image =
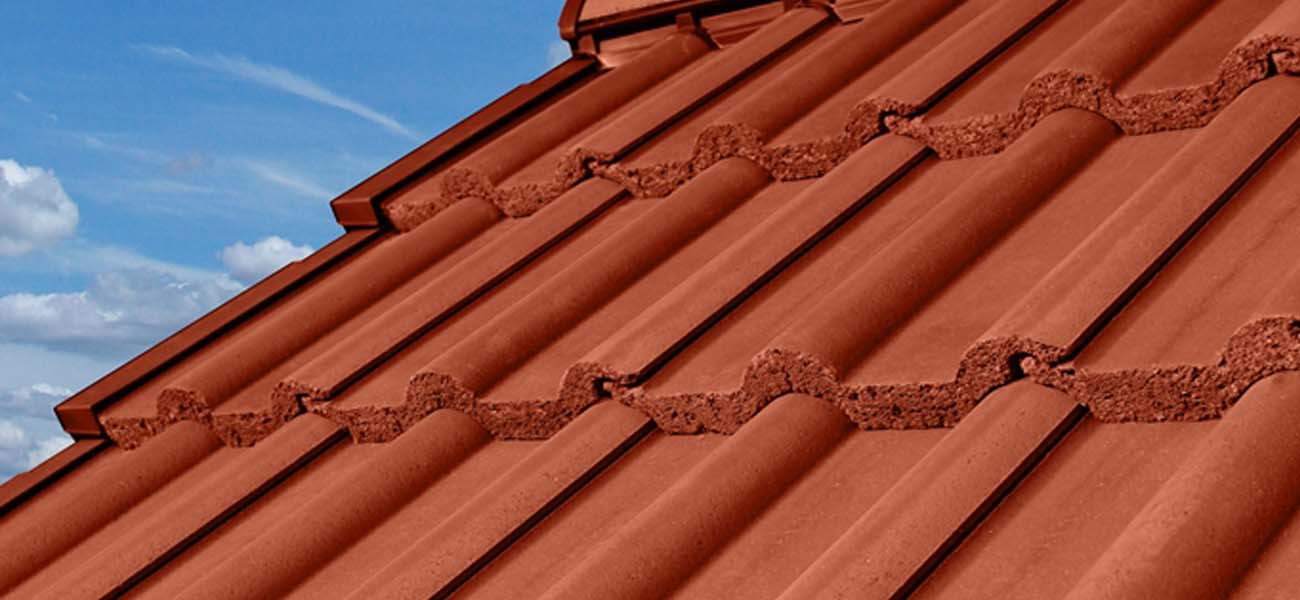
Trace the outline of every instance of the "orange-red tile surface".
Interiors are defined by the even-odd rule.
[[[789,598],[1293,598],[1300,587],[1300,87],[1300,0],[898,0],[891,2],[573,1],[566,5],[560,28],[582,55],[518,89],[335,200],[334,211],[349,233],[313,257],[292,265],[58,408],[66,428],[84,441],[0,488],[0,593],[15,597],[180,597]]]

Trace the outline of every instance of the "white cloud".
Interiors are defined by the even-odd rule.
[[[27,444],[27,436],[25,431],[14,422],[7,420],[0,420],[0,450],[21,448]]]
[[[33,468],[64,449],[73,443],[72,437],[65,435],[47,437],[38,441],[27,451],[26,456],[27,464],[29,469]]]
[[[244,160],[244,164],[247,169],[260,179],[307,197],[320,200],[325,200],[333,197],[329,190],[304,176],[281,167],[260,161],[250,160]]]
[[[0,390],[0,480],[36,466],[70,444],[73,440],[60,428],[53,411],[53,407],[72,393],[69,389],[44,383],[37,383],[26,387]]]
[[[17,90],[13,90],[13,94],[15,98],[22,102],[26,104],[31,104],[32,100],[25,94]]]
[[[159,58],[184,63],[225,74],[270,88],[298,96],[314,102],[346,111],[410,139],[419,139],[416,134],[393,118],[356,101],[340,95],[303,76],[281,67],[253,62],[243,57],[229,57],[218,53],[204,56],[194,55],[180,48],[165,46],[141,45],[141,49]]]
[[[72,394],[73,390],[67,388],[46,383],[36,383],[32,385],[9,389],[0,389],[0,416],[24,415],[36,417],[48,417],[52,415],[53,406]]]
[[[0,482],[17,473],[31,469],[72,443],[72,438],[60,432],[54,432],[42,434],[30,430],[21,423],[12,420],[0,418]],[[46,429],[44,426],[32,429]]]
[[[0,419],[0,480],[5,479],[12,475],[30,468],[28,454],[35,444],[24,428],[17,423],[6,419]]]
[[[278,236],[269,236],[250,245],[240,242],[228,246],[220,252],[220,259],[234,278],[245,283],[253,283],[268,275],[291,261],[300,259],[310,254],[313,250],[309,245],[296,245]]]
[[[572,53],[568,43],[560,41],[552,41],[547,48],[547,59],[549,67],[553,67],[558,65],[571,57]]]
[[[48,247],[73,234],[79,220],[79,208],[68,196],[52,172],[35,166],[24,166],[11,159],[0,159],[0,257],[21,255],[38,248]]]
[[[125,357],[138,352],[188,323],[241,290],[243,286],[226,275],[152,260],[119,249],[105,248],[79,267],[108,267],[94,274],[86,290],[54,293],[17,293],[0,296],[0,341],[38,346],[90,355]]]

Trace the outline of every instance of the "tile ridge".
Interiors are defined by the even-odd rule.
[[[1260,34],[1246,38],[1224,57],[1214,80],[1187,86],[1129,94],[1116,93],[1114,83],[1087,72],[1073,69],[1055,69],[1039,75],[1027,85],[1015,111],[972,116],[950,123],[929,124],[917,102],[877,95],[858,102],[847,116],[841,132],[832,136],[785,144],[767,144],[758,130],[741,123],[720,123],[708,126],[695,140],[689,157],[636,167],[621,166],[613,154],[578,148],[561,157],[552,180],[497,187],[486,175],[465,167],[449,168],[441,192],[449,198],[480,197],[490,201],[511,217],[526,217],[584,179],[594,175],[616,181],[638,197],[663,197],[714,163],[726,157],[745,157],[759,164],[777,181],[799,180],[823,176],[874,137],[887,133],[913,138],[931,148],[943,160],[998,154],[1043,118],[1061,109],[1074,108],[1094,113],[1114,123],[1126,136],[1204,127],[1233,100],[1255,84],[1278,75],[1300,75],[1300,35]]]
[[[1068,362],[1058,363],[1065,349],[1032,339],[1007,337],[981,340],[967,349],[952,380],[857,385],[843,382],[834,369],[812,354],[786,349],[767,349],[754,357],[737,389],[654,395],[639,386],[624,387],[620,375],[594,363],[575,363],[558,392],[530,400],[484,402],[463,382],[445,373],[422,373],[413,378],[404,404],[336,409],[329,401],[308,403],[299,414],[318,414],[347,429],[354,440],[364,443],[391,442],[436,411],[461,412],[497,439],[547,440],[590,407],[609,397],[653,419],[658,429],[674,434],[733,434],[775,399],[792,394],[807,395],[828,403],[863,430],[953,428],[992,392],[1024,379],[1066,394],[1103,422],[1169,422],[1219,419],[1255,383],[1280,373],[1300,371],[1300,311],[1294,315],[1261,317],[1242,325],[1225,344],[1216,362],[1200,365],[1188,364],[1108,371],[1088,371]],[[155,432],[120,447],[128,451],[179,423],[195,423],[216,432],[222,431],[209,415],[159,424]],[[251,445],[221,439],[228,446]],[[1166,403],[1152,406],[1152,399],[1165,399]]]
[[[1068,107],[1094,112],[1113,122],[1128,136],[1202,127],[1251,86],[1273,76],[1300,74],[1300,64],[1293,58],[1300,55],[1300,36],[1268,35],[1244,40],[1221,60],[1215,79],[1198,84],[1129,94],[1118,93],[1114,83],[1086,71],[1061,69],[1041,74],[1028,84],[1015,111],[974,116],[951,123],[929,125],[923,116],[910,117],[901,113],[884,117],[890,131],[922,140],[943,158],[959,158],[997,153],[1047,114]]]
[[[1077,402],[1087,405],[1094,417],[1107,422],[1195,421],[1220,418],[1254,383],[1280,372],[1300,370],[1300,315],[1266,317],[1246,323],[1227,341],[1216,363],[1091,372],[1066,364],[1054,364],[1064,349],[1027,338],[984,339],[968,348],[952,381],[854,385],[842,382],[837,372],[812,354],[772,348],[753,358],[740,386],[733,391],[714,391],[656,396],[641,387],[615,388],[613,397],[648,414],[662,429],[674,433],[734,433],[773,399],[792,392],[815,396],[835,405],[862,429],[912,429],[956,426],[988,393],[1023,377],[1068,394]],[[1155,399],[1165,399],[1166,403],[1152,406]]]
[[[1245,391],[1258,382],[1279,373],[1300,370],[1300,312],[1290,316],[1274,316],[1255,319],[1239,327],[1221,349],[1215,362],[1201,365],[1189,364],[1163,365],[1146,368],[1109,371],[1091,371],[1069,364],[1054,365],[1032,353],[1024,357],[1020,366],[1029,377],[1047,386],[1062,390],[1087,406],[1095,417],[1105,422],[1140,422],[1195,421],[1221,418],[1242,396]]]

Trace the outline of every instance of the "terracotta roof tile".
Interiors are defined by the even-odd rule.
[[[1300,116],[1300,1],[1017,0],[769,3],[689,1],[567,4],[561,26],[581,56],[517,90],[340,197],[334,209],[349,232],[335,244],[274,276],[58,408],[66,428],[86,440],[0,490],[0,591],[21,598],[128,594],[149,597],[768,597],[1288,597],[1300,594],[1292,568],[1300,556],[1300,453],[1294,433],[1300,389],[1300,205],[1294,197]]]

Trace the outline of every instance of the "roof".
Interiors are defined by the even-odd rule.
[[[714,35],[705,12],[647,16],[587,35],[574,59],[514,91],[334,201],[345,235],[307,260],[296,262],[59,406],[59,418],[81,441],[0,492],[0,590],[13,596],[270,597],[721,597],[1288,597],[1300,595],[1300,436],[1300,204],[1294,195],[1300,171],[1300,1],[946,1],[893,2],[845,17],[833,3],[748,5],[769,12],[749,34]]]

